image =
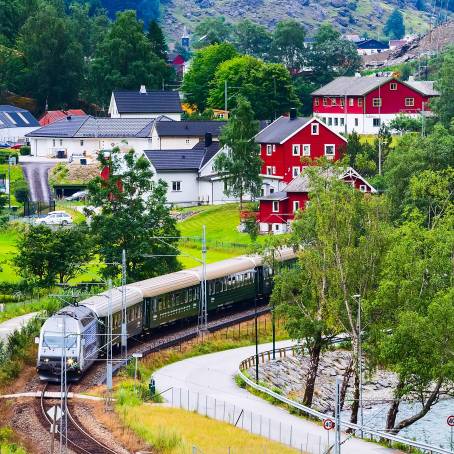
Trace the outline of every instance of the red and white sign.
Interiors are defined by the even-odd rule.
[[[323,428],[328,431],[333,429],[335,426],[335,422],[331,419],[328,418],[323,420]]]
[[[453,427],[454,425],[454,415],[449,415],[451,416],[448,416],[447,420],[447,424],[451,427]]]

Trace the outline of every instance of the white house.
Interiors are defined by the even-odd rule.
[[[39,128],[40,126],[38,121],[29,111],[9,105],[0,105],[0,142],[22,142],[27,134]]]
[[[139,91],[114,91],[112,94],[108,112],[111,118],[147,118],[151,119],[164,116],[176,121],[180,121],[182,112],[181,102],[179,93],[175,91],[147,91],[146,87],[142,85]]]

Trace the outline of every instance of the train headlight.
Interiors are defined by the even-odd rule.
[[[70,367],[71,366],[75,363],[75,360],[72,358],[68,358],[70,359],[67,359],[67,363]]]
[[[49,358],[45,358],[44,361],[44,362],[48,363],[46,362],[49,362]]]

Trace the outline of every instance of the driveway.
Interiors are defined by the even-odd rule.
[[[22,162],[21,165],[30,190],[30,199],[34,202],[47,202],[52,199],[48,180],[49,170],[55,166],[55,161],[41,161],[39,162]]]

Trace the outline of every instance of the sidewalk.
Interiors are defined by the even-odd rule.
[[[191,358],[167,366],[157,371],[154,375],[158,391],[163,391],[171,387],[183,389],[188,392],[225,402],[230,405],[259,416],[261,422],[263,418],[271,424],[277,426],[284,425],[292,427],[293,444],[297,446],[306,445],[309,433],[314,441],[318,439],[327,440],[328,434],[321,426],[310,421],[290,414],[285,410],[262,399],[237,386],[234,380],[240,362],[247,357],[255,354],[255,345]],[[350,438],[342,446],[342,454],[375,454],[394,453],[400,452],[358,439]],[[264,344],[259,346],[259,352],[272,349],[272,344]],[[277,347],[283,347],[291,345],[290,341],[277,342]],[[308,446],[308,452],[317,452],[318,442],[316,446]],[[342,434],[342,441],[346,438],[346,434]],[[168,392],[163,396],[168,399]],[[335,435],[331,433],[331,441]],[[252,431],[245,425],[246,430]]]
[[[24,326],[34,317],[39,314],[37,311],[32,313],[27,314],[14,318],[10,319],[0,324],[0,341],[5,342],[11,333],[12,333],[16,330],[18,330]]]

